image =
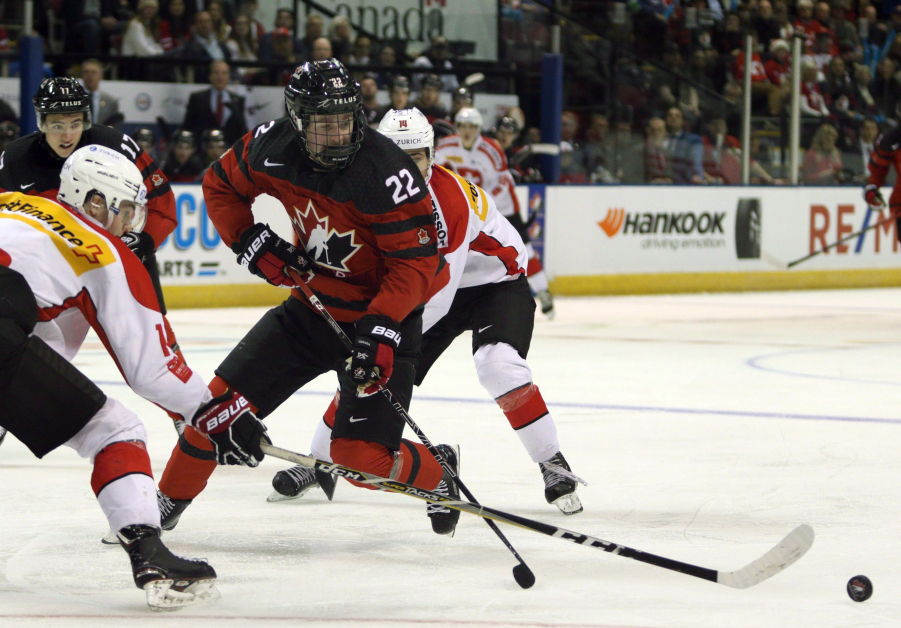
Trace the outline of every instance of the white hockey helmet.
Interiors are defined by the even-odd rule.
[[[474,124],[480,128],[481,130],[483,123],[482,117],[478,109],[471,107],[464,107],[459,110],[455,116],[454,121],[455,124],[458,128],[461,124],[468,123]]]
[[[397,146],[406,151],[425,148],[429,160],[429,164],[426,181],[430,178],[435,155],[434,144],[434,131],[426,116],[417,108],[400,110],[389,110],[379,124],[378,131],[393,141]]]
[[[89,145],[78,149],[69,156],[63,165],[60,175],[60,186],[57,199],[82,213],[86,213],[84,206],[93,193],[103,195],[110,213],[105,228],[109,228],[115,215],[119,215],[121,202],[133,202],[135,206],[135,214],[132,223],[132,231],[141,231],[146,221],[146,213],[147,192],[141,173],[137,166],[121,153],[101,145]]]

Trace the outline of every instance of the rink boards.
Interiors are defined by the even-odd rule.
[[[555,293],[575,295],[665,293],[883,286],[901,285],[901,261],[895,223],[882,214],[867,209],[859,188],[693,187],[669,186],[554,186],[532,185],[517,187],[524,217],[535,216],[530,233],[537,250],[541,253]],[[179,226],[158,251],[161,277],[169,307],[213,307],[274,304],[283,300],[288,292],[268,286],[236,264],[233,252],[222,243],[207,215],[200,185],[172,185],[176,196]],[[266,195],[258,199],[253,207],[256,220],[269,223],[282,237],[291,238],[291,224],[280,202]],[[845,243],[786,270],[785,265],[883,220],[879,225]]]

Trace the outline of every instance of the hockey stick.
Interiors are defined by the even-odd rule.
[[[463,86],[467,88],[471,86],[481,82],[485,80],[485,75],[481,72],[475,72],[465,77],[463,81]]]
[[[386,388],[380,386],[379,391],[415,433],[431,454],[454,480],[458,487],[466,496],[471,501],[478,504],[476,499],[455,473],[441,454],[434,446],[403,407]],[[352,351],[353,343],[295,269],[286,267],[289,274],[310,302],[334,330],[348,350]],[[486,522],[517,560],[519,564],[513,568],[514,580],[523,588],[529,588],[535,584],[535,577],[533,573],[516,550],[494,522],[486,519]]]
[[[897,218],[890,210],[889,216],[871,225],[866,226],[862,229],[847,236],[831,244],[820,250],[814,252],[791,262],[786,265],[786,268],[790,268],[820,254],[825,252],[841,244],[860,236],[864,233],[882,225]],[[867,219],[869,219],[869,209]]]
[[[809,525],[803,524],[794,529],[779,543],[762,556],[741,569],[729,572],[706,568],[652,554],[587,535],[498,510],[475,503],[453,500],[448,497],[403,483],[358,471],[342,465],[326,462],[264,443],[260,445],[265,454],[313,469],[354,480],[387,491],[405,494],[429,502],[441,502],[444,506],[481,517],[490,522],[497,521],[582,545],[598,548],[610,553],[738,589],[745,589],[760,583],[787,568],[801,558],[812,546],[814,539],[814,531]]]

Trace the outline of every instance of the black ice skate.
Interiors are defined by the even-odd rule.
[[[565,515],[571,515],[582,512],[583,508],[579,498],[576,494],[577,477],[573,475],[569,466],[560,451],[547,461],[539,463],[545,485],[545,496],[547,503],[556,505]]]
[[[5,439],[7,432],[6,428],[0,427],[0,444],[2,444],[4,439]]]
[[[176,500],[169,497],[157,489],[157,497],[161,518],[161,526],[163,531],[169,531],[175,528],[179,521],[181,516],[186,508],[191,504],[193,500]]]
[[[272,483],[274,490],[267,499],[267,502],[276,502],[300,498],[314,487],[320,487],[326,495],[329,501],[333,500],[336,484],[336,478],[330,474],[302,466],[296,466],[279,472],[273,477]]]
[[[551,294],[548,290],[544,290],[537,293],[536,296],[540,303],[542,313],[546,315],[548,319],[552,320],[555,316],[555,312],[553,298]]]
[[[437,503],[429,503],[427,507],[427,513],[431,521],[433,531],[438,534],[447,535],[453,535],[455,528],[460,516],[460,511],[441,506]],[[454,471],[455,475],[459,475],[459,447],[439,443],[436,448]],[[459,489],[451,476],[445,471],[439,486],[432,491],[455,500],[459,500]]]
[[[119,530],[118,535],[120,543],[130,557],[136,586],[146,592],[147,602],[153,611],[172,611],[201,600],[217,600],[220,596],[215,586],[216,572],[206,561],[181,558],[173,554],[162,542],[159,529],[146,525],[130,525]]]

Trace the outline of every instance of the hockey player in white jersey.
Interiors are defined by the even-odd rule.
[[[527,225],[523,222],[512,176],[510,172],[504,151],[495,140],[481,135],[483,121],[479,110],[472,107],[463,107],[454,116],[457,133],[440,139],[436,148],[436,163],[453,171],[487,191],[495,201],[498,211],[510,221],[525,243],[528,256],[527,276],[530,288],[541,303],[542,312],[552,320],[555,314],[552,295],[549,291],[547,277],[539,258],[531,245]]]
[[[140,229],[146,217],[146,190],[139,169],[120,153],[96,144],[74,151],[62,168],[58,202],[14,192],[0,194],[0,423],[39,458],[65,444],[93,462],[92,488],[112,530],[130,557],[135,584],[146,592],[147,602],[153,610],[173,610],[202,599],[216,599],[215,571],[207,562],[174,556],[160,540],[160,516],[146,443],[147,434],[139,417],[109,397],[71,364],[91,327],[108,350],[132,390],[185,420],[212,438],[221,463],[257,465],[262,456],[258,443],[265,430],[239,395],[212,397],[205,383],[171,350],[153,284],[141,262],[119,237],[127,232]]]
[[[575,492],[577,479],[560,451],[555,424],[533,379],[526,359],[533,331],[535,305],[525,278],[526,248],[513,226],[497,210],[491,196],[457,174],[434,164],[433,130],[426,117],[415,109],[388,111],[377,129],[410,154],[429,186],[439,241],[437,246],[450,267],[451,281],[426,304],[423,320],[422,360],[417,368],[416,384],[421,383],[432,365],[457,336],[466,331],[472,331],[473,356],[480,383],[497,402],[534,462],[538,463],[544,480],[546,500],[568,515],[581,512],[582,506]],[[274,476],[272,501],[300,496],[318,483],[331,499],[335,480],[299,466],[280,472]],[[336,396],[317,428],[311,448],[314,456],[329,461],[329,445],[337,400]]]

